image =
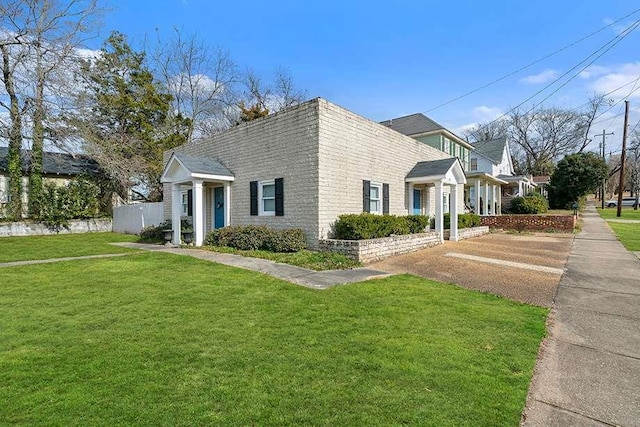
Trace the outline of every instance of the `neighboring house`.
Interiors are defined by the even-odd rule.
[[[550,176],[548,175],[544,175],[540,176],[535,176],[533,177],[533,181],[536,185],[539,192],[544,196],[548,198],[548,188],[550,181]]]
[[[75,178],[80,175],[95,176],[99,174],[99,166],[94,160],[84,156],[53,152],[43,152],[43,182],[53,182],[57,185],[66,185],[70,180]],[[10,200],[9,187],[8,156],[8,147],[0,147],[0,218],[5,214],[6,207]],[[23,171],[22,184],[22,203],[25,216],[28,203],[28,190],[29,186],[28,171],[29,159],[31,155],[31,150],[21,150],[22,166]]]
[[[470,167],[467,176],[469,182],[468,189],[465,193],[467,197],[466,201],[473,211],[481,215],[500,215],[503,208],[509,208],[512,197],[525,195],[536,187],[531,176],[515,175],[508,141],[506,137],[501,137],[495,139],[482,141],[474,143],[470,158]]]
[[[457,240],[457,213],[463,211],[463,186],[466,181],[462,163],[456,158],[435,148],[357,115],[323,99],[317,98],[281,112],[239,125],[203,140],[186,144],[165,153],[165,168],[163,173],[165,217],[172,218],[175,244],[180,242],[180,218],[192,214],[195,245],[201,245],[207,231],[228,225],[262,224],[275,228],[300,228],[304,230],[309,248],[317,248],[319,240],[332,237],[332,227],[340,214],[368,212],[403,215],[416,213],[435,216],[437,232],[443,235],[443,213],[450,211],[452,215],[452,239]]]
[[[453,157],[456,157],[461,161],[465,175],[469,168],[470,152],[474,147],[470,144],[430,118],[420,113],[416,113],[411,115],[395,118],[380,122],[380,124],[437,149]],[[422,195],[420,191],[414,190],[413,201],[418,207],[420,204],[420,198]],[[443,202],[446,212],[450,203],[445,194]],[[462,201],[463,205],[467,197],[463,194]]]
[[[465,171],[469,170],[470,152],[473,148],[472,145],[467,142],[436,122],[420,113],[410,115],[380,122],[383,125],[431,146],[448,154],[452,157],[458,157],[463,165]]]

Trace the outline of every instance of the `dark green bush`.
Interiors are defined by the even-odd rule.
[[[471,213],[464,214],[458,214],[458,229],[476,227],[481,225],[481,218],[479,215]],[[443,225],[444,229],[450,229],[450,214],[446,212],[443,216]],[[431,219],[432,227],[435,227],[435,219]]]
[[[306,248],[306,239],[302,229],[285,229],[283,230],[274,230],[265,243],[265,249],[275,252],[297,252]]]
[[[231,226],[225,227],[211,231],[205,238],[204,244],[214,246],[224,246],[231,247],[242,250],[256,250],[260,249],[269,250],[275,252],[296,252],[305,248],[306,244],[304,233],[301,229],[295,229],[275,230],[262,225],[258,226],[249,225],[251,226]]]
[[[164,242],[164,230],[172,230],[172,219],[168,219],[156,226],[150,226],[146,227],[141,231],[139,235],[140,237],[139,241],[145,243],[159,243]],[[187,219],[181,219],[181,230],[191,230],[192,226]]]
[[[50,182],[44,184],[37,204],[38,208],[38,212],[32,212],[32,217],[36,220],[43,223],[52,229],[58,230],[68,227],[69,220],[74,219],[85,219],[101,216],[100,205],[100,189],[95,183],[85,178],[81,177],[65,185],[58,186]]]
[[[430,223],[430,217],[423,215],[411,215],[404,217],[407,221],[409,225],[409,232],[412,234],[423,233]]]
[[[537,214],[547,212],[549,206],[545,197],[539,193],[532,192],[522,197],[514,197],[511,201],[510,211],[516,214]]]
[[[424,232],[425,227],[430,223],[428,217],[417,215],[404,216],[386,215],[377,215],[369,213],[362,213],[360,214],[350,214],[340,215],[334,226],[335,238],[346,240],[357,240],[379,238],[394,235],[403,235]]]

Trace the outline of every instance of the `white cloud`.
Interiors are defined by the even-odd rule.
[[[629,21],[626,23],[616,23],[618,24],[612,26],[611,28],[615,35],[619,35],[626,31],[630,26],[634,25],[634,21]],[[615,22],[613,19],[609,18],[604,18],[602,22],[606,25],[610,25],[614,22]]]
[[[609,96],[614,99],[627,98],[640,98],[640,62],[632,62],[608,67],[608,73],[601,75],[589,85],[589,89],[597,92],[604,93],[612,92]]]
[[[484,106],[475,107],[472,111],[472,116],[476,121],[480,122],[484,122],[491,121],[501,116],[503,113],[502,109],[495,107]]]
[[[588,67],[579,74],[579,78],[580,77],[584,79],[588,79],[594,77],[600,76],[609,72],[610,72],[610,68],[608,67],[601,66],[597,65],[593,65]]]
[[[527,76],[519,80],[521,83],[528,84],[541,84],[549,82],[557,78],[559,74],[557,70],[547,69],[537,74]]]

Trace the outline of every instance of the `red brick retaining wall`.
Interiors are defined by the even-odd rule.
[[[572,215],[502,215],[500,216],[487,216],[481,217],[481,224],[494,228],[507,230],[528,231],[540,231],[545,232],[549,231],[564,232],[573,232],[576,225],[576,217]]]

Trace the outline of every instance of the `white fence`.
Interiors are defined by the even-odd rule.
[[[155,203],[145,203],[130,205],[125,205],[114,208],[113,213],[113,232],[132,234],[139,234],[142,229],[146,227],[158,225],[164,221],[164,211],[162,201]]]

